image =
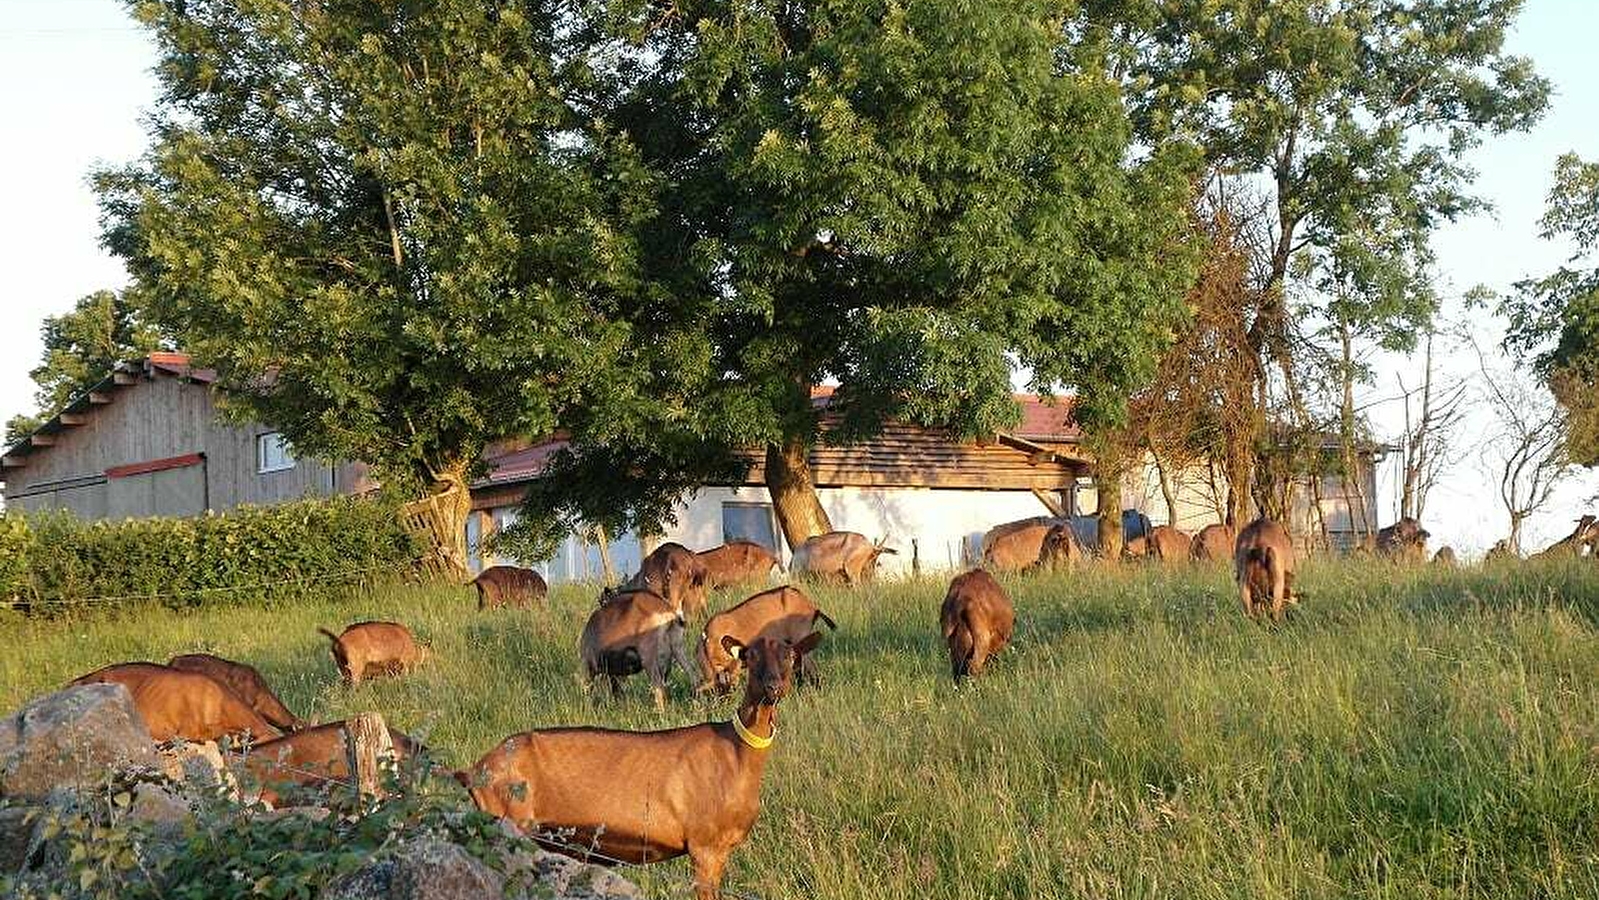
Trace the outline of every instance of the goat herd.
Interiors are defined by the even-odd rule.
[[[698,691],[729,695],[744,677],[743,696],[732,719],[649,733],[585,727],[543,729],[509,736],[467,770],[453,773],[480,809],[527,828],[557,850],[580,846],[602,861],[645,863],[690,855],[699,899],[719,897],[725,861],[754,825],[767,753],[777,735],[776,708],[793,683],[817,680],[812,652],[834,623],[800,588],[787,585],[766,590],[706,619],[692,663],[684,642],[687,621],[705,613],[710,590],[768,578],[779,561],[760,545],[736,541],[699,554],[672,542],[651,551],[634,577],[619,589],[605,589],[582,631],[578,649],[586,687],[605,677],[614,693],[623,677],[646,673],[658,708],[665,706],[667,677],[675,663],[698,680]],[[137,661],[109,666],[73,681],[124,683],[155,739],[205,741],[242,733],[260,739],[241,760],[263,785],[262,798],[275,805],[294,789],[349,776],[342,722],[310,726],[288,711],[253,667],[206,654],[176,656],[165,665]],[[1016,616],[1010,598],[989,571],[1066,567],[1087,554],[1066,521],[1042,518],[998,526],[983,538],[983,566],[956,576],[949,587],[938,616],[955,681],[977,674],[1010,640]],[[1232,558],[1245,614],[1280,621],[1293,598],[1293,547],[1284,527],[1262,518],[1237,531],[1213,525],[1191,538],[1163,525],[1128,543],[1127,553],[1166,560]],[[346,682],[403,673],[426,661],[430,652],[400,623],[360,622],[329,638],[334,662]],[[895,551],[854,532],[834,532],[811,539],[794,554],[792,573],[854,585],[871,580],[879,555]],[[475,578],[480,608],[543,605],[548,585],[536,571],[495,565]],[[397,757],[418,756],[425,749],[404,734],[390,732]]]

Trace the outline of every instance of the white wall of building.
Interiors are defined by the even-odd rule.
[[[982,534],[997,524],[1049,513],[1042,503],[1029,491],[976,491],[911,488],[848,488],[821,488],[817,494],[835,529],[859,532],[875,541],[882,538],[899,553],[881,557],[879,570],[882,575],[909,574],[916,560],[923,571],[946,571],[961,568],[977,558]],[[677,542],[697,551],[725,543],[724,505],[742,504],[747,516],[752,504],[770,506],[770,495],[765,487],[714,487],[702,489],[678,503],[675,524],[668,524],[660,540]],[[552,583],[576,580],[598,580],[602,574],[597,547],[576,535],[569,537],[556,558],[534,566]],[[641,559],[640,541],[629,533],[609,542],[613,565],[623,577],[637,570]],[[496,526],[514,521],[514,506],[491,511]],[[791,555],[785,544],[778,553],[786,565]],[[771,529],[784,544],[774,518]],[[469,531],[469,543],[475,547],[478,536]],[[481,560],[488,563],[513,560]]]

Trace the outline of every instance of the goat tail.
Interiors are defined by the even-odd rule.
[[[339,641],[339,637],[326,629],[319,627],[316,630],[328,638],[332,642],[336,645]]]
[[[818,609],[813,615],[812,624],[814,627],[818,621],[822,622],[831,630],[836,631],[838,628],[835,621],[830,618],[826,613]]]

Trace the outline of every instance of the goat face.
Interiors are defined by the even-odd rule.
[[[749,672],[745,701],[765,706],[775,706],[789,692],[795,663],[800,657],[814,649],[822,637],[818,631],[795,644],[762,637],[746,647],[730,636],[722,638],[723,647],[729,654],[740,660]]]

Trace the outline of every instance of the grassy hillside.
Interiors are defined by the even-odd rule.
[[[768,898],[986,898],[990,897],[1399,898],[1599,897],[1599,643],[1599,567],[1575,562],[1472,571],[1394,570],[1368,562],[1312,566],[1300,575],[1306,603],[1282,629],[1246,624],[1224,570],[1097,572],[1007,581],[1018,608],[1018,641],[985,681],[954,691],[934,625],[944,581],[892,582],[857,592],[821,588],[812,592],[842,627],[818,652],[826,685],[786,701],[757,829],[734,858],[728,887]],[[732,703],[700,704],[679,679],[668,715],[656,716],[640,676],[621,703],[588,701],[576,680],[576,636],[593,602],[592,590],[557,589],[550,612],[477,614],[469,590],[401,588],[316,604],[54,623],[0,618],[0,708],[9,708],[100,664],[204,649],[256,664],[297,712],[324,719],[376,708],[402,729],[419,732],[453,764],[468,764],[509,732],[580,722],[649,729],[729,716]],[[317,628],[365,618],[396,618],[435,644],[436,661],[412,677],[349,688],[339,684]],[[657,867],[643,881],[665,895],[689,877],[684,861]]]

